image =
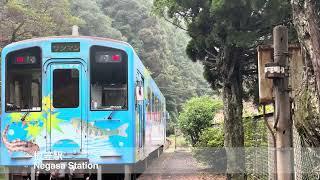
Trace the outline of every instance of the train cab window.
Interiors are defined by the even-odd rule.
[[[32,111],[41,111],[42,92],[41,73],[41,49],[38,47],[32,47],[34,48],[29,48],[12,52],[6,56],[6,69],[5,102],[6,107],[5,108],[6,112]]]
[[[128,102],[128,59],[127,55],[124,51],[116,49],[98,46],[93,46],[90,51],[90,59],[91,63],[90,72],[91,83],[90,81],[91,93],[91,110],[126,110]]]
[[[79,106],[79,73],[78,69],[55,69],[53,72],[53,107],[56,108],[75,108]]]

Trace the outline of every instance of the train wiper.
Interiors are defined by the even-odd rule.
[[[110,113],[107,119],[110,120],[112,119],[112,115],[114,114],[116,109],[114,107],[111,113]],[[121,109],[125,109],[127,107],[126,104],[128,103],[124,102],[126,103],[122,106],[121,105]],[[119,110],[118,108],[117,110]]]
[[[19,106],[13,104],[7,103],[6,106],[6,108],[12,111],[20,109],[21,112],[25,112],[21,118],[20,120],[23,122],[24,122],[26,118],[31,111],[30,109],[26,110],[21,109]]]
[[[21,121],[24,122],[26,118],[30,112],[31,111],[26,111],[26,113],[22,116]]]
[[[112,119],[112,116],[115,111],[113,110],[109,115],[107,119],[110,120]]]

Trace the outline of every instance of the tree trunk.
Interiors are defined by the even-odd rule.
[[[318,0],[291,0],[291,3],[293,11],[293,22],[296,30],[298,34],[299,40],[304,48],[308,53],[310,57],[316,78],[317,83],[317,87],[318,97],[320,94],[320,29],[319,31],[320,23],[319,24],[320,19],[319,10],[317,6],[320,6]]]
[[[243,107],[242,100],[243,90],[242,86],[241,63],[241,49],[233,47],[226,47],[224,50],[224,65],[222,68],[224,77],[223,78],[223,92],[224,114],[224,145],[226,149],[227,159],[227,169],[228,179],[245,179],[245,170],[244,147],[244,131],[242,119]]]

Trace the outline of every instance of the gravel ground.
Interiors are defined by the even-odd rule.
[[[154,160],[144,173],[137,179],[142,180],[226,180],[225,176],[212,174],[205,171],[207,167],[204,166],[198,163],[195,158],[193,158],[189,149],[183,148],[184,149],[179,149],[175,151],[165,151],[159,158]]]

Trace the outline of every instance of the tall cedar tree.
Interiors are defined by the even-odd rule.
[[[255,0],[155,0],[154,2],[154,11],[177,26],[186,30],[191,38],[186,50],[189,57],[194,61],[201,61],[205,66],[204,76],[211,85],[213,89],[222,89],[224,108],[224,145],[227,151],[227,166],[228,179],[245,179],[245,170],[244,151],[239,150],[244,146],[244,131],[242,117],[244,99],[255,93],[254,89],[257,89],[257,76],[256,47],[260,44],[270,42],[272,29],[274,25],[282,24],[290,21],[290,3],[282,0],[269,0],[267,1]]]
[[[320,1],[316,0],[291,0],[292,9],[293,13],[293,22],[299,38],[300,43],[307,53],[310,66],[312,66],[316,81],[316,85],[318,100],[319,104],[320,92],[320,29],[319,31],[320,23]],[[320,134],[318,130],[319,126],[318,113],[313,113],[309,105],[306,107],[308,111],[303,113],[303,117],[301,118],[301,122],[297,123],[298,130],[301,136],[304,141],[305,145],[313,147],[320,147]],[[310,104],[308,100],[304,100]],[[314,111],[317,112],[317,110]]]
[[[306,51],[307,51],[312,63],[313,69],[316,77],[317,83],[318,97],[320,94],[320,29],[319,31],[320,23],[320,0],[291,0],[292,7],[293,13],[293,20],[300,42],[303,46]]]

